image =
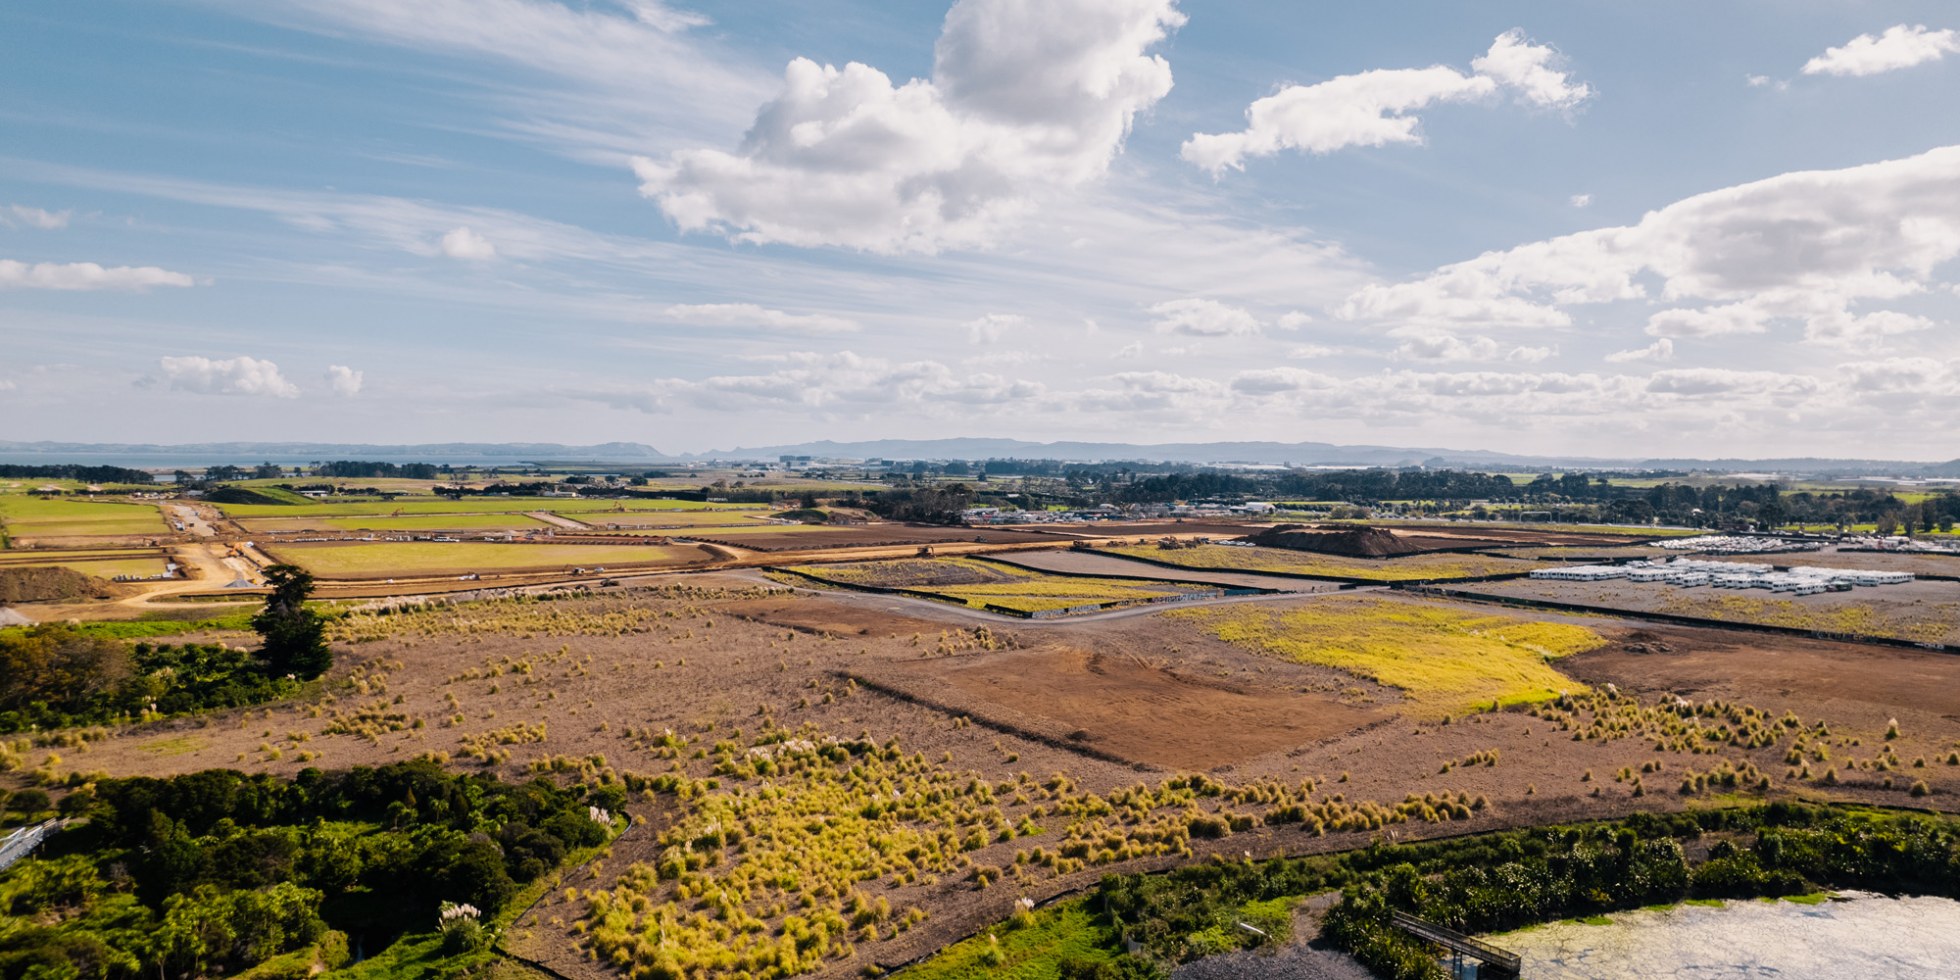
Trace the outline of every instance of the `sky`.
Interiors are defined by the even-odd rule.
[[[117,0],[0,4],[0,439],[98,442],[642,442],[672,453],[807,441],[975,436],[1132,442],[1279,440],[1616,456],[1956,458],[1960,447],[1960,11],[1936,0],[1610,0],[1334,3],[1273,0]]]

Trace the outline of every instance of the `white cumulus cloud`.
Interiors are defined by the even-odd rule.
[[[1592,97],[1590,85],[1571,81],[1569,74],[1556,66],[1562,61],[1559,54],[1549,46],[1534,44],[1517,28],[1496,38],[1486,54],[1472,60],[1472,68],[1478,75],[1491,78],[1529,105],[1544,108],[1572,108]]]
[[[71,291],[106,290],[132,290],[139,291],[158,286],[185,287],[194,285],[194,280],[188,275],[155,267],[106,267],[90,262],[57,264],[44,262],[30,265],[16,260],[0,260],[0,288],[32,288]]]
[[[1443,65],[1417,69],[1382,69],[1335,77],[1313,85],[1290,85],[1249,105],[1246,129],[1234,133],[1195,134],[1181,146],[1182,158],[1217,175],[1228,169],[1242,169],[1247,157],[1271,156],[1287,148],[1315,154],[1326,154],[1350,147],[1422,143],[1415,111],[1442,103],[1483,100],[1501,91],[1512,91],[1520,101],[1535,107],[1569,109],[1591,97],[1589,86],[1571,81],[1567,73],[1552,67],[1560,59],[1554,48],[1533,44],[1515,29],[1497,37],[1487,53],[1473,60],[1471,74]]]
[[[343,365],[333,365],[328,367],[325,377],[330,389],[336,394],[345,397],[352,397],[359,394],[364,384],[364,372]]]
[[[1261,333],[1261,323],[1254,315],[1245,309],[1205,298],[1188,298],[1157,303],[1147,310],[1156,317],[1155,326],[1158,332],[1203,336],[1241,336]]]
[[[948,13],[935,50],[933,76],[896,85],[882,71],[854,61],[841,68],[798,57],[786,68],[782,93],[763,108],[736,150],[679,150],[664,160],[634,159],[642,191],[683,231],[719,232],[739,241],[842,246],[876,252],[927,252],[986,244],[1039,194],[1101,177],[1126,137],[1135,115],[1163,98],[1173,85],[1169,64],[1147,51],[1185,21],[1171,0],[959,0]]]
[[[39,208],[17,204],[11,204],[0,210],[0,225],[11,227],[26,227],[44,230],[58,230],[66,228],[73,213],[67,210],[53,212]]]
[[[1009,331],[1018,329],[1026,325],[1026,318],[1017,314],[990,313],[970,321],[966,325],[970,340],[976,344],[996,343]]]
[[[449,231],[442,236],[440,246],[442,253],[449,258],[476,261],[494,259],[497,254],[495,246],[488,240],[465,225]]]
[[[174,389],[209,394],[264,396],[295,399],[300,393],[298,388],[282,376],[275,362],[242,356],[225,359],[216,359],[200,356],[166,357],[160,359],[160,367],[165,381]]]
[[[1337,308],[1340,317],[1443,329],[1566,326],[1573,306],[1645,299],[1674,304],[1649,316],[1646,332],[1657,337],[1693,337],[1761,333],[1778,321],[1802,322],[1811,341],[1830,342],[1924,328],[1917,320],[1852,308],[1920,294],[1947,284],[1937,270],[1960,254],[1960,147],[1946,147],[1908,158],[1833,171],[1796,172],[1691,197],[1648,213],[1637,225],[1596,229],[1489,253],[1439,269],[1416,281],[1363,287]]]
[[[1862,34],[1841,46],[1828,48],[1824,53],[1809,60],[1802,68],[1803,74],[1861,77],[1903,69],[1938,60],[1950,53],[1960,52],[1960,34],[1953,30],[1931,30],[1925,26],[1900,24],[1889,28],[1879,35]]]

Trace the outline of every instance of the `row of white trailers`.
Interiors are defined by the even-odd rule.
[[[1915,576],[1905,572],[1809,567],[1795,567],[1783,572],[1766,565],[1686,559],[1661,562],[1637,562],[1624,565],[1587,565],[1541,569],[1529,573],[1532,579],[1591,582],[1620,579],[1643,583],[1661,583],[1684,587],[1712,586],[1716,588],[1759,589],[1796,595],[1808,595],[1831,591],[1849,591],[1858,586],[1870,587],[1910,583]]]

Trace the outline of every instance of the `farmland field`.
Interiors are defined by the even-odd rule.
[[[169,529],[155,505],[146,503],[89,501],[59,498],[42,498],[19,494],[0,495],[0,522],[5,522],[7,534],[16,538],[97,536],[130,536],[168,533]]]
[[[759,523],[770,511],[763,509],[740,510],[724,507],[714,509],[642,511],[624,513],[550,510],[554,514],[589,525],[596,529],[627,531],[691,527],[756,526],[783,529],[789,525]]]
[[[1659,526],[1550,523],[1515,521],[1387,521],[1358,522],[1416,532],[1432,530],[1441,533],[1457,533],[1474,536],[1483,533],[1510,535],[1583,535],[1637,538],[1685,537],[1708,533],[1699,529]]]
[[[276,544],[263,549],[276,558],[296,564],[323,578],[379,578],[396,576],[439,575],[608,566],[684,565],[708,559],[698,548],[654,545],[579,545],[418,542],[386,543]]]
[[[118,576],[145,578],[163,574],[166,570],[165,560],[159,555],[149,557],[131,556],[88,559],[67,557],[58,553],[42,561],[14,563],[0,563],[0,569],[30,567],[60,567],[103,579],[113,579]]]
[[[1759,590],[1729,590],[1706,587],[1685,588],[1658,583],[1632,583],[1621,580],[1588,583],[1529,580],[1516,580],[1468,585],[1466,591],[1609,608],[1630,613],[1659,612],[1731,622],[1939,643],[1960,643],[1960,583],[1932,580],[1788,598]],[[1803,565],[1803,555],[1775,557]]]
[[[412,498],[329,501],[302,505],[256,504],[220,504],[220,509],[233,518],[271,518],[329,516],[344,517],[405,515],[517,513],[541,510],[571,514],[608,511],[621,507],[628,511],[679,511],[765,509],[761,504],[751,508],[686,500],[656,499],[625,500],[572,498],[470,496],[458,499]]]
[[[796,551],[835,548],[952,544],[981,542],[999,544],[1054,540],[1023,531],[913,526],[900,524],[867,524],[863,525],[772,525],[720,527],[684,533],[684,537],[758,551]]]
[[[1640,545],[1600,546],[1576,545],[1508,547],[1493,547],[1485,553],[1497,556],[1553,562],[1576,562],[1609,561],[1616,559],[1665,557],[1692,553],[1666,549],[1657,545]]]
[[[1337,590],[1341,583],[1269,575],[1253,572],[1218,571],[1165,567],[1136,561],[1095,550],[1083,551],[1065,550],[1031,550],[1007,552],[990,556],[993,560],[1042,571],[1114,577],[1138,577],[1302,593]]]
[[[544,888],[540,902],[504,928],[508,949],[580,980],[631,979],[617,959],[687,967],[674,975],[721,976],[726,956],[774,964],[772,976],[840,980],[979,937],[930,976],[1056,976],[1049,959],[1113,956],[1109,936],[1049,936],[1037,925],[1003,926],[1023,896],[1038,903],[1093,886],[1105,874],[1363,849],[1373,841],[1448,836],[1785,794],[1951,810],[1960,796],[1959,723],[1949,718],[1960,658],[1919,651],[1601,621],[1572,626],[1465,604],[1326,593],[1124,617],[988,623],[947,604],[767,587],[746,572],[702,572],[635,587],[349,611],[332,625],[337,660],[327,689],[287,702],[213,714],[210,725],[116,725],[54,773],[160,776],[226,767],[281,777],[415,758],[520,783],[541,775],[561,785],[632,785],[621,807],[646,829],[617,842],[612,855]],[[867,581],[985,586],[1009,577],[991,562],[904,562],[859,573]],[[1722,767],[1759,770],[1775,784],[1696,789]],[[1808,758],[1828,745],[1833,776],[1781,762],[1799,744]],[[5,783],[11,789],[47,754],[36,750]],[[1531,702],[1512,711],[1464,710],[1507,698]],[[519,546],[459,545],[480,556]],[[584,559],[608,549],[559,546]]]
[[[500,530],[540,530],[548,526],[545,522],[520,514],[432,514],[396,517],[390,516],[253,518],[238,520],[239,525],[252,532],[290,532],[314,530],[351,531],[369,530],[382,534],[440,530],[477,531]]]
[[[1290,610],[1244,605],[1180,611],[1168,615],[1199,625],[1221,639],[1285,659],[1337,668],[1402,690],[1424,716],[1445,716],[1483,706],[1544,701],[1583,687],[1554,668],[1550,661],[1605,645],[1606,639],[1587,627],[1563,623],[1535,622],[1508,615],[1486,615],[1436,604],[1343,595],[1327,598]]]
[[[59,567],[106,579],[121,575],[144,577],[160,574],[165,571],[166,556],[162,549],[137,549],[40,550],[36,549],[0,551],[0,569],[36,567]]]
[[[1153,546],[1128,545],[1098,550],[1104,553],[1136,557],[1196,569],[1228,571],[1275,572],[1386,582],[1458,579],[1509,573],[1523,574],[1540,565],[1532,562],[1474,554],[1415,555],[1386,559],[1363,559],[1276,548],[1204,545],[1195,548],[1163,549]]]
[[[1035,570],[963,558],[932,558],[837,564],[790,566],[793,570],[842,582],[880,587],[917,589],[955,598],[976,609],[991,605],[1026,612],[1046,611],[1090,604],[1137,601],[1210,591],[1213,586],[1165,581],[1141,581],[1049,575]]]

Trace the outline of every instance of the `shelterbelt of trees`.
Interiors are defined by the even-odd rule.
[[[1565,517],[1627,523],[1659,522],[1685,526],[1718,526],[1737,523],[1773,528],[1791,523],[1867,525],[1917,531],[1948,530],[1960,519],[1960,494],[1943,493],[1910,503],[1884,491],[1868,489],[1788,492],[1774,483],[1696,486],[1672,481],[1645,488],[1614,484],[1608,476],[1591,474],[1541,475],[1523,483],[1505,475],[1463,471],[1371,469],[1258,473],[1179,467],[1169,472],[1138,473],[1139,464],[1061,468],[1063,502],[1076,506],[1260,499],[1340,502],[1368,508],[1399,501],[1428,501],[1436,513],[1472,510],[1478,502],[1549,509]],[[954,482],[895,487],[866,494],[858,503],[891,520],[956,521],[960,509],[1010,495],[1015,491],[987,483]]]
[[[612,836],[611,817],[626,797],[619,786],[561,787],[543,778],[515,785],[488,776],[451,774],[427,760],[343,771],[304,770],[291,780],[217,769],[168,778],[106,779],[63,800],[63,811],[88,819],[0,877],[0,977],[23,980],[62,977],[77,980],[182,980],[239,974],[301,978],[344,963],[354,949],[375,955],[404,934],[426,934],[426,965],[398,976],[457,976],[488,951],[488,924],[502,919],[524,886]]]
[[[0,479],[67,479],[90,483],[145,484],[153,482],[153,476],[146,471],[115,466],[95,466],[71,464],[40,465],[0,464]]]

